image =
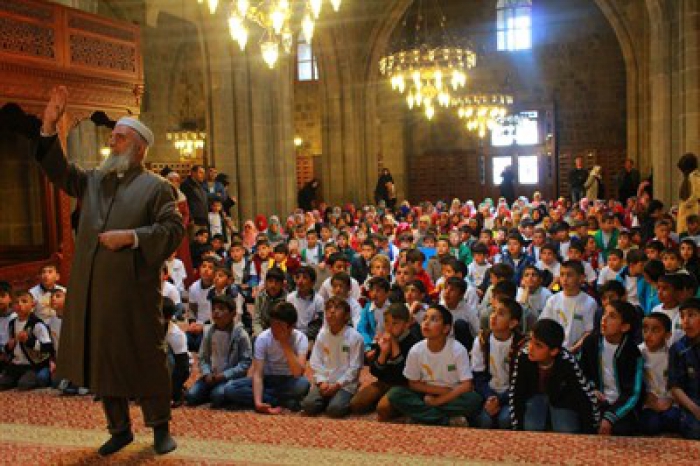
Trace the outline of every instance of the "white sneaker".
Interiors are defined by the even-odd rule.
[[[469,427],[468,419],[464,416],[454,416],[449,418],[449,426],[454,427]]]

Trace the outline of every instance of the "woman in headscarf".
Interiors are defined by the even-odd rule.
[[[280,243],[284,241],[285,237],[281,227],[280,219],[274,215],[269,218],[269,222],[268,226],[267,235],[271,244],[275,245]]]
[[[319,185],[319,181],[314,178],[305,184],[299,192],[298,195],[298,203],[299,207],[305,211],[309,211],[313,209],[316,201],[317,191]]]
[[[387,183],[391,183],[393,188],[394,180],[388,169],[384,168],[381,172],[376,185],[375,190],[375,203],[378,204],[383,200],[385,204],[389,204],[389,191],[390,187]]]
[[[182,216],[183,225],[187,226],[190,222],[190,217],[189,208],[186,197],[179,188],[180,188],[181,178],[177,172],[170,170],[166,175],[166,179],[176,188],[178,197],[177,204],[178,210]],[[184,236],[176,252],[176,257],[182,261],[188,277],[194,279],[195,275],[192,263],[189,242],[187,235]]]
[[[602,175],[601,173],[602,167],[596,164],[592,169],[584,185],[586,189],[586,198],[590,201],[596,200],[600,199],[602,192]]]
[[[258,232],[253,221],[248,219],[244,224],[242,235],[242,239],[243,245],[249,250],[247,251],[252,251],[256,244],[256,240]]]

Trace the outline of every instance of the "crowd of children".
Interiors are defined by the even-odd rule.
[[[193,264],[185,264],[175,254],[163,266],[164,323],[172,376],[174,406],[210,404],[215,408],[251,408],[261,413],[276,414],[285,409],[335,417],[376,411],[380,422],[403,417],[416,423],[611,435],[675,433],[700,440],[700,299],[698,293],[700,218],[687,218],[688,231],[677,236],[661,202],[644,197],[622,206],[612,201],[572,204],[562,199],[546,204],[538,195],[533,202],[521,197],[513,206],[493,202],[403,205],[391,212],[371,205],[357,211],[352,205],[311,212],[295,211],[283,225],[271,218],[274,231],[256,231],[256,222],[248,222],[242,235],[225,229],[195,231],[190,250]],[[0,390],[55,386],[67,393],[83,393],[66,381],[51,380],[66,295],[55,266],[47,265],[39,272],[39,284],[27,292],[0,282]],[[360,375],[366,365],[371,376],[361,384]],[[193,370],[198,378],[186,384]],[[196,275],[186,275],[192,265]]]

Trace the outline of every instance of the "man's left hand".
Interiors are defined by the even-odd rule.
[[[112,251],[117,251],[134,245],[134,234],[133,230],[113,230],[98,234],[99,240],[103,246]]]

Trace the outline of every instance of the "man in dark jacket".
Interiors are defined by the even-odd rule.
[[[634,162],[630,159],[626,159],[624,163],[624,172],[621,174],[619,182],[619,199],[623,206],[626,206],[627,201],[629,198],[637,195],[637,191],[640,183],[640,173],[634,166]]]
[[[575,158],[575,167],[569,174],[569,182],[572,200],[574,204],[580,201],[585,196],[585,183],[588,177],[588,171],[583,166],[583,157],[579,156]]]
[[[190,212],[190,216],[192,220],[192,224],[188,226],[188,231],[190,238],[194,238],[194,234],[201,229],[209,230],[209,226],[208,215],[209,211],[208,202],[208,194],[204,185],[205,175],[204,167],[200,165],[193,165],[190,174],[180,186],[180,190],[185,194]]]

